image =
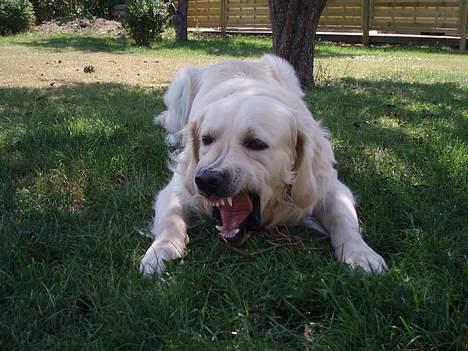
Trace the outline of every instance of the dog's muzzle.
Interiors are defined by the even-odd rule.
[[[201,195],[208,197],[213,196],[221,198],[231,196],[231,183],[232,177],[230,172],[224,170],[216,169],[201,169],[196,175],[194,180]]]
[[[218,169],[215,170],[203,169],[196,173],[195,180],[199,193],[203,196],[205,201],[208,205],[213,207],[213,220],[219,235],[223,239],[230,242],[238,242],[240,237],[248,230],[259,226],[261,222],[260,213],[260,201],[259,196],[255,193],[244,190],[239,191],[232,183],[232,177],[230,172]]]

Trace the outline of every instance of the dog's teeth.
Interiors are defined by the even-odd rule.
[[[222,234],[227,238],[231,238],[235,237],[238,232],[239,234],[240,229],[238,228],[233,230],[228,233]]]
[[[217,225],[215,226],[218,231],[221,232],[222,232],[224,227],[223,226],[219,226]]]
[[[230,207],[232,207],[232,199],[233,198],[229,197],[228,196],[227,201]]]
[[[219,202],[220,205],[225,206],[225,203],[223,199],[222,198]]]

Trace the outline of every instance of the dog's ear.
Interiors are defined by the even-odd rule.
[[[184,129],[184,153],[185,155],[184,160],[178,164],[184,164],[184,170],[183,174],[185,187],[188,189],[189,193],[194,194],[195,190],[194,180],[194,176],[199,160],[199,150],[200,146],[199,135],[199,130],[198,126],[196,122],[193,121],[188,123]]]
[[[187,124],[191,109],[193,100],[197,93],[199,88],[199,74],[201,69],[188,65],[178,71],[172,80],[170,87],[164,96],[164,100],[167,110],[156,116],[154,120],[155,124],[160,125],[166,129],[170,134],[176,134],[182,130]]]
[[[199,149],[200,145],[199,136],[199,132],[197,124],[194,122],[190,122],[188,125],[188,134],[189,132],[188,139],[189,137],[188,143],[190,143],[192,151],[192,155],[193,159],[197,164],[199,160]]]
[[[296,157],[293,170],[295,177],[291,190],[291,198],[296,205],[301,208],[308,208],[313,202],[314,195],[316,191],[317,186],[315,178],[312,173],[312,159],[310,155],[306,155],[306,149],[310,151],[311,147],[307,143],[306,137],[302,132],[298,131],[297,135],[297,139],[295,147],[295,151]]]
[[[333,167],[334,161],[333,152],[325,131],[321,129],[318,123],[312,120],[317,125],[311,129],[307,128],[307,133],[298,129],[295,150],[296,157],[294,167],[295,177],[291,189],[291,198],[295,205],[301,208],[307,208],[313,206],[319,199],[324,198],[329,186],[329,182],[333,177],[335,171]]]
[[[278,81],[281,86],[287,88],[287,90],[302,98],[304,94],[302,89],[298,78],[294,69],[289,62],[275,55],[267,54],[262,57],[258,62],[264,65],[271,77],[277,81]]]

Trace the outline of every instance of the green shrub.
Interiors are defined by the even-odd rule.
[[[34,10],[36,17],[36,21],[39,23],[50,20],[54,19],[59,18],[69,17],[79,13],[82,9],[83,5],[83,0],[31,0]]]
[[[0,0],[0,35],[4,35],[13,34],[28,30],[32,24],[34,19],[34,15],[32,6],[29,0]]]
[[[125,3],[125,0],[31,0],[36,16],[38,22],[42,22],[56,19],[70,17],[78,15],[93,16],[107,18],[111,18],[112,14],[112,9],[115,5]]]
[[[167,6],[162,0],[127,0],[128,12],[124,22],[125,26],[132,37],[138,45],[149,46],[151,42],[160,39],[160,35],[164,30],[167,24],[168,17]]]
[[[115,5],[125,3],[125,0],[83,0],[83,13],[86,15],[90,15],[105,18],[112,18],[112,10]]]

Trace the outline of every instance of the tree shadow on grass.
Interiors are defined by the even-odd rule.
[[[223,38],[219,37],[203,38],[194,39],[184,43],[180,43],[170,39],[163,40],[154,44],[149,48],[140,48],[136,46],[130,38],[122,37],[101,37],[89,35],[62,35],[58,36],[46,37],[29,42],[18,42],[16,44],[47,49],[60,50],[68,50],[72,49],[87,52],[106,52],[118,54],[122,54],[127,53],[132,50],[142,50],[156,53],[160,50],[173,50],[177,56],[177,50],[184,50],[184,52],[202,53],[207,55],[220,56],[233,56],[237,57],[254,56],[258,56],[271,51],[271,42],[266,42],[255,40],[251,37],[239,38]]]
[[[263,36],[235,35],[228,37],[223,37],[219,35],[197,35],[186,42],[177,42],[173,39],[166,39],[155,43],[149,48],[143,48],[136,46],[131,38],[123,36],[101,36],[90,34],[65,34],[53,35],[41,36],[33,41],[17,41],[15,44],[52,50],[77,50],[85,52],[104,52],[118,54],[123,54],[135,51],[142,51],[156,53],[160,50],[173,51],[176,56],[179,50],[184,54],[190,53],[217,56],[246,57],[253,57],[272,52],[271,36]],[[316,45],[315,56],[324,58],[333,57],[349,57],[378,54],[385,52],[404,52],[433,53],[437,54],[450,52],[455,54],[459,53],[441,48],[423,48],[414,46],[375,46],[366,48],[355,45],[319,41]]]
[[[127,250],[136,250],[144,242],[135,229],[144,227],[151,217],[151,204],[154,194],[169,177],[166,165],[167,155],[163,132],[152,124],[152,115],[164,109],[161,90],[139,88],[121,84],[77,84],[52,88],[0,88],[0,262],[2,277],[0,300],[3,316],[10,314],[12,332],[2,336],[5,348],[22,343],[47,345],[50,335],[67,334],[66,328],[96,314],[92,305],[76,302],[80,295],[93,296],[97,285],[104,284],[105,278],[97,282],[92,277],[96,274],[109,277],[109,270],[116,266],[121,274],[136,274],[133,257]],[[58,292],[52,304],[46,294],[45,285]],[[21,332],[27,319],[36,321],[29,326],[27,335]],[[18,307],[32,318],[17,316]]]
[[[276,331],[268,322],[272,320],[303,338],[304,324],[313,320],[326,321],[315,335],[327,337],[328,325],[339,326],[330,330],[330,341],[343,342],[332,333],[343,333],[349,340],[356,336],[341,331],[345,326],[350,331],[382,338],[374,343],[394,342],[404,346],[410,342],[407,329],[417,334],[423,348],[429,345],[429,335],[433,335],[439,345],[450,345],[463,323],[448,328],[463,316],[462,279],[464,256],[458,254],[465,224],[457,211],[465,204],[466,170],[454,168],[450,146],[465,140],[466,91],[456,84],[411,84],[394,82],[344,79],[327,88],[318,88],[306,93],[311,108],[333,131],[340,175],[360,197],[360,211],[372,245],[389,259],[397,252],[408,256],[408,265],[381,277],[371,277],[342,269],[314,258],[309,249],[295,252],[281,248],[261,254],[253,252],[248,261],[218,250],[225,260],[206,255],[210,250],[199,250],[200,260],[181,267],[189,273],[169,276],[167,284],[137,278],[133,250],[141,241],[133,230],[149,219],[153,194],[168,178],[163,131],[152,126],[151,115],[163,109],[162,91],[138,88],[119,84],[80,84],[47,89],[0,88],[0,227],[3,238],[0,242],[3,283],[0,287],[0,301],[4,315],[11,318],[11,332],[3,340],[5,345],[50,346],[50,337],[86,342],[90,337],[90,327],[101,331],[91,336],[109,345],[131,341],[135,345],[155,331],[177,341],[181,333],[171,313],[185,303],[197,317],[201,309],[214,310],[214,318],[199,324],[195,317],[187,325],[191,335],[183,340],[206,339],[206,345],[213,345],[212,333],[205,330],[207,323],[213,331],[224,321],[223,330],[234,330],[227,317],[238,318],[238,311],[249,311],[252,332]],[[449,239],[445,243],[432,247],[424,237],[438,232]],[[352,313],[351,326],[330,316]],[[164,346],[164,341],[154,335],[150,345]],[[418,252],[407,247],[422,243],[428,246]],[[97,301],[95,308],[80,300]],[[420,174],[423,184],[415,182]],[[423,228],[421,236],[414,228]],[[444,287],[448,275],[452,281]],[[421,270],[411,276],[411,269]],[[26,324],[29,333],[22,333]]]
[[[47,49],[57,51],[70,49],[87,52],[94,52],[123,53],[128,53],[129,50],[136,47],[132,43],[131,39],[124,37],[102,36],[98,36],[82,34],[78,35],[64,34],[59,35],[54,35],[46,36],[27,42],[19,41],[15,44],[31,47]]]
[[[149,49],[136,46],[131,38],[125,37],[99,36],[82,34],[78,35],[63,34],[59,35],[50,35],[27,42],[21,41],[15,43],[21,45],[51,50],[76,50],[86,52],[102,52],[118,54],[127,54],[133,50],[140,50],[148,52],[156,53],[160,50],[173,50],[175,57],[179,50],[185,53],[190,52],[194,54],[199,54],[217,56],[246,57],[255,57],[272,52],[272,47],[271,38],[267,37],[259,37],[267,40],[261,40],[257,37],[238,35],[226,38],[219,36],[207,36],[197,37],[185,42],[177,42],[172,39],[165,39],[152,45]],[[352,47],[349,52],[335,50],[339,45],[331,43],[319,43],[316,48],[316,56],[325,58],[328,57],[335,57],[358,56],[364,53],[352,52]]]
[[[201,53],[205,55],[220,56],[246,57],[259,56],[267,53],[271,53],[272,49],[271,39],[267,40],[261,40],[257,37],[235,36],[228,38],[224,38],[220,36],[212,36],[208,37],[198,37],[185,42],[178,42],[174,40],[164,40],[154,45],[153,48],[157,50],[159,49],[176,50],[176,51],[180,49],[195,53]]]
[[[97,223],[107,216],[126,218],[126,214],[139,218],[134,223],[142,223],[150,218],[151,202],[154,193],[168,177],[166,163],[167,155],[163,132],[152,124],[152,115],[164,109],[161,90],[139,88],[118,84],[76,84],[54,88],[0,88],[0,201],[0,210],[5,217],[16,218],[13,227],[18,231],[43,231],[43,227],[57,223],[46,235],[57,236],[58,241],[64,239],[62,228],[80,223]],[[128,207],[139,208],[135,211],[127,211]],[[17,240],[13,233],[9,233],[10,239]],[[126,225],[124,220],[118,225]]]
[[[354,191],[359,203],[358,211],[366,239],[375,250],[384,256],[392,271],[383,278],[389,279],[381,296],[386,296],[386,301],[400,301],[386,311],[391,325],[400,325],[402,321],[416,327],[412,331],[421,339],[421,345],[438,345],[461,347],[463,331],[458,325],[466,309],[463,293],[465,249],[460,243],[464,242],[468,225],[466,214],[468,187],[468,170],[466,161],[468,126],[466,121],[468,101],[467,87],[459,83],[419,83],[345,78],[334,82],[332,86],[307,91],[307,99],[312,110],[332,130],[335,154],[338,164],[339,177]],[[367,316],[373,315],[378,297],[370,304],[360,298],[360,294],[352,294],[349,301],[354,301],[347,307],[344,299],[333,297],[342,312],[357,307],[363,316],[366,304],[370,311]],[[423,290],[427,297],[425,311],[420,313],[418,303],[401,296],[414,296]],[[443,300],[452,307],[439,308]],[[343,284],[348,287],[357,281],[347,281]],[[372,294],[378,289],[372,281]],[[377,309],[382,309],[383,303],[379,301]],[[450,318],[442,317],[449,312]],[[438,333],[437,341],[432,337]]]
[[[460,240],[463,230],[467,225],[464,210],[467,201],[466,162],[462,155],[467,149],[466,138],[468,126],[466,122],[467,90],[456,83],[433,83],[429,84],[405,83],[386,80],[365,80],[344,78],[325,88],[317,88],[308,92],[307,99],[316,116],[322,119],[335,136],[335,152],[340,176],[356,193],[359,199],[361,218],[368,232],[377,242],[377,248],[382,247],[382,252],[398,252],[401,248],[400,241],[402,233],[410,232],[416,236],[421,231],[427,234],[440,235],[453,238],[453,242]]]
[[[27,42],[16,42],[16,44],[21,45],[51,50],[76,50],[86,52],[102,52],[118,54],[127,54],[133,50],[137,51],[139,50],[151,53],[156,53],[160,50],[170,50],[174,52],[175,57],[180,50],[183,54],[190,53],[216,56],[247,57],[254,57],[269,53],[272,53],[272,47],[271,38],[267,38],[263,41],[251,36],[236,36],[225,38],[218,36],[208,36],[198,37],[185,42],[177,42],[172,39],[165,39],[152,45],[150,48],[139,47],[135,45],[132,39],[125,37],[97,36],[89,35],[62,35],[58,36],[49,36],[31,41]],[[359,56],[365,53],[352,52],[353,48],[349,48],[349,52],[343,51],[337,51],[338,44],[322,42],[316,46],[316,56],[324,58],[331,57],[336,57]]]

